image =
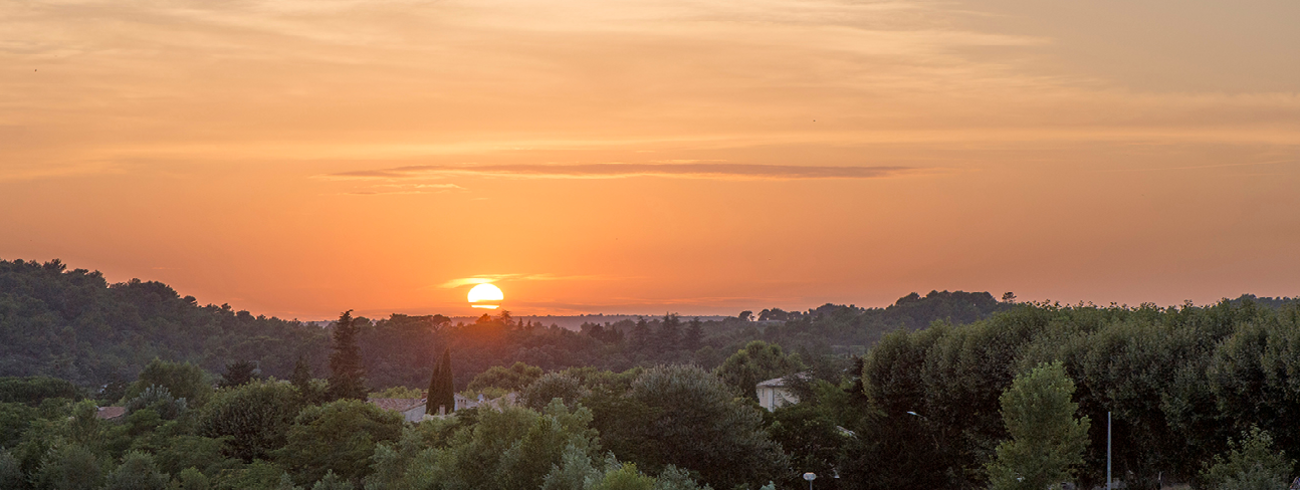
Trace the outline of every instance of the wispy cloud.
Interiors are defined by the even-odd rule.
[[[377,195],[403,195],[434,194],[458,190],[464,190],[461,186],[449,183],[447,184],[377,184],[366,189],[344,192],[341,194],[348,195],[372,196]]]
[[[576,275],[564,276],[546,273],[536,274],[529,274],[513,273],[511,274],[491,274],[477,275],[469,277],[452,279],[441,284],[437,287],[449,289],[475,284],[492,283],[503,281],[541,281],[566,280],[599,279],[604,276],[590,275]]]
[[[916,167],[896,166],[807,166],[718,163],[638,164],[609,163],[605,164],[529,165],[425,165],[345,172],[325,175],[320,178],[339,180],[400,180],[459,176],[562,179],[607,179],[641,177],[664,177],[731,180],[864,179],[890,177],[917,171]]]

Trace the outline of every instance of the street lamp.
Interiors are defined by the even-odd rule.
[[[809,489],[812,490],[812,483],[816,476],[813,472],[807,472],[803,474],[803,479],[805,479],[809,484]]]

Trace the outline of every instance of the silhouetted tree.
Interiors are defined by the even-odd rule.
[[[662,351],[671,351],[677,348],[680,341],[680,326],[681,322],[679,318],[676,314],[669,313],[664,316],[660,326],[657,338],[657,343]]]
[[[332,372],[328,380],[328,395],[330,399],[352,399],[365,400],[367,396],[367,390],[365,386],[365,372],[356,338],[359,329],[348,310],[342,313],[333,331],[333,352],[330,356],[329,364]]]
[[[441,406],[445,412],[451,412],[455,408],[453,374],[450,359],[450,349],[446,348],[436,363],[430,383],[427,399],[426,412],[430,414],[438,414]]]
[[[239,386],[245,384],[258,378],[256,363],[244,360],[226,364],[226,372],[222,374],[222,379],[219,383],[219,387],[226,387]]]
[[[648,324],[644,318],[639,318],[634,327],[632,333],[632,340],[635,346],[644,348],[646,346],[650,344],[651,331]]]
[[[698,318],[694,318],[688,322],[687,327],[679,346],[681,348],[693,351],[699,348],[703,341],[703,332],[702,323]]]

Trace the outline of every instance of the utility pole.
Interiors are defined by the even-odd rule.
[[[1112,419],[1111,412],[1108,410],[1107,417],[1107,458],[1106,479],[1107,483],[1106,488],[1108,490],[1113,490],[1112,475],[1112,461],[1111,457],[1112,453],[1112,438],[1111,433]]]

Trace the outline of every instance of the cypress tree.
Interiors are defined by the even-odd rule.
[[[332,373],[328,379],[328,395],[330,399],[349,399],[366,400],[368,393],[365,384],[365,373],[356,339],[359,327],[355,324],[349,310],[342,313],[333,332],[333,346],[334,352],[331,353],[329,363]]]
[[[450,359],[450,351],[448,347],[435,364],[428,391],[426,410],[427,414],[439,414],[439,407],[445,407],[445,412],[449,413],[455,409],[453,374]]]

